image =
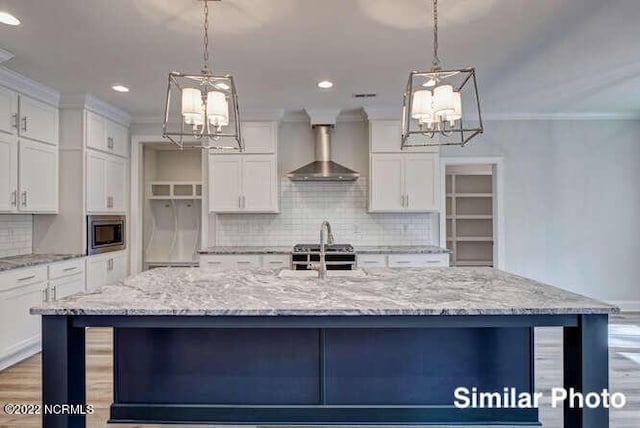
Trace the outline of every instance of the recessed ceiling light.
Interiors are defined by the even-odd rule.
[[[225,90],[229,90],[230,88],[231,87],[227,84],[223,82],[218,82],[220,83],[215,84],[215,87],[219,89]]]
[[[129,92],[129,88],[125,86],[121,85],[116,85],[112,86],[112,88],[114,91],[126,93],[127,92]]]
[[[3,23],[8,25],[15,26],[20,25],[21,21],[11,14],[7,12],[4,12],[0,11],[0,23]]]
[[[326,80],[316,83],[319,88],[326,89],[332,88],[334,86],[333,82]]]

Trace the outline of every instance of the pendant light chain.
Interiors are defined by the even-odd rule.
[[[441,70],[441,63],[438,54],[439,45],[438,38],[438,0],[433,0],[433,38],[434,42],[433,49],[433,70],[437,71]]]
[[[203,55],[204,63],[204,71],[210,72],[209,63],[209,38],[208,34],[209,24],[209,13],[208,0],[204,0],[204,41],[203,39],[204,49]]]

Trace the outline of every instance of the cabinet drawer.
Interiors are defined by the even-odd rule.
[[[291,264],[291,258],[289,255],[281,254],[278,255],[272,254],[268,255],[264,255],[262,259],[262,266],[265,268],[290,268]]]
[[[408,267],[448,267],[449,265],[448,259],[450,255],[446,254],[393,254],[388,256],[389,262],[389,267],[395,268]]]
[[[386,255],[382,254],[363,254],[361,255],[357,255],[357,261],[358,267],[364,268],[369,267],[386,267],[387,263],[386,262]]]
[[[50,281],[49,286],[49,301],[56,301],[75,294],[85,291],[85,285],[84,276],[81,272],[74,275]]]
[[[47,265],[39,267],[13,270],[0,275],[0,291],[4,291],[19,287],[45,282],[47,281]]]
[[[248,269],[259,268],[261,264],[259,255],[207,255],[202,257],[200,267],[204,269],[215,270]]]
[[[84,272],[84,262],[83,258],[80,258],[72,260],[49,265],[49,279],[52,280]]]

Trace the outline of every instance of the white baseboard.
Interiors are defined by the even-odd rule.
[[[38,340],[31,343],[20,350],[7,356],[0,358],[0,372],[32,356],[40,352],[41,350],[41,343],[38,337]]]
[[[620,307],[621,311],[624,312],[640,312],[640,300],[638,301],[607,301],[607,303]]]

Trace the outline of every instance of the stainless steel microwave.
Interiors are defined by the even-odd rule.
[[[126,216],[91,215],[87,217],[87,253],[90,255],[123,250],[126,248]]]

